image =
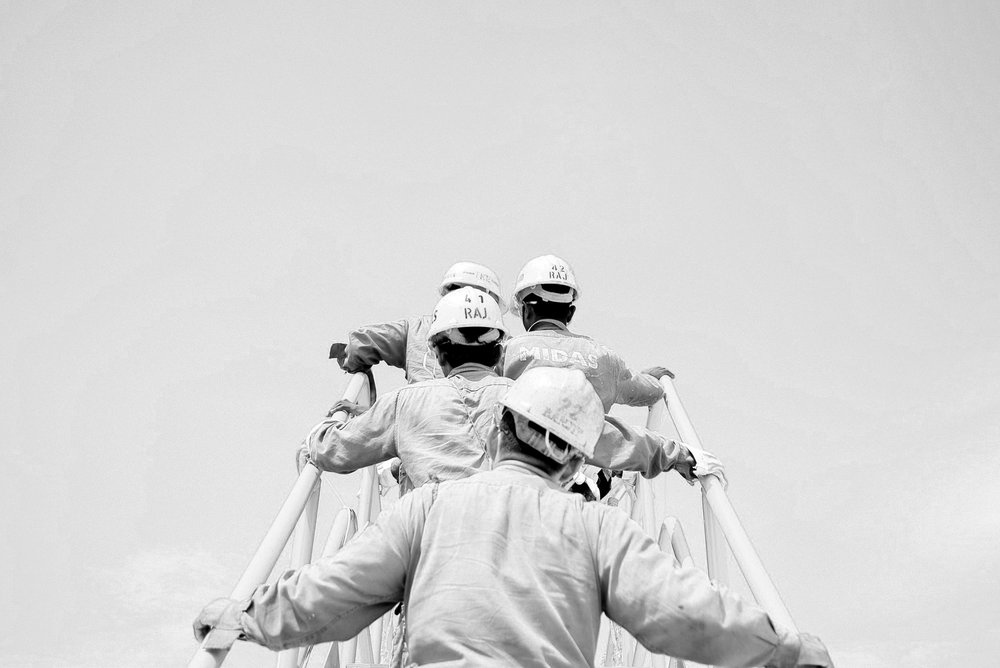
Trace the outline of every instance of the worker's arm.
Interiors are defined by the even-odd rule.
[[[219,628],[220,647],[226,645],[227,628],[229,645],[236,638],[252,641],[274,650],[352,638],[403,599],[407,572],[412,565],[411,547],[418,543],[431,487],[408,495],[389,511],[381,515],[371,527],[351,541],[334,556],[283,574],[275,583],[258,587],[248,601],[234,602],[220,609],[219,602],[211,603],[195,621],[195,635],[200,641],[210,628]]]
[[[397,368],[405,368],[407,339],[409,330],[409,321],[404,319],[388,323],[367,325],[350,332],[345,352],[345,358],[341,366],[346,371],[351,373],[364,371],[381,362]]]
[[[365,412],[351,419],[345,423],[329,418],[315,426],[305,441],[309,460],[322,470],[340,473],[346,473],[390,459],[397,456],[395,437],[396,407],[397,391],[380,398]]]
[[[818,639],[776,627],[763,609],[710,580],[705,573],[695,568],[676,568],[671,558],[622,513],[601,511],[602,518],[597,544],[597,561],[606,614],[653,652],[712,665],[787,668],[798,666],[833,666]]]
[[[654,367],[639,373],[634,373],[630,370],[621,357],[614,353],[610,353],[613,357],[615,362],[617,383],[617,390],[614,403],[632,406],[651,406],[664,396],[664,392],[656,374],[660,372],[669,373],[664,367]]]
[[[675,468],[686,480],[693,481],[697,475],[693,469],[695,462],[691,452],[685,444],[668,439],[657,433],[643,428],[630,425],[612,416],[606,416],[603,431],[596,445],[593,457],[587,463],[600,467],[618,470],[640,471],[645,477],[652,477]]]

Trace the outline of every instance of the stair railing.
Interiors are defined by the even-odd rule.
[[[292,550],[293,567],[309,562],[311,558],[319,497],[320,470],[312,465],[307,465],[302,468],[294,485],[245,570],[230,594],[230,598],[241,600],[248,598],[257,586],[266,582],[298,522],[299,526]],[[218,668],[224,661],[230,650],[206,649],[207,637],[188,664],[188,668]],[[369,379],[364,373],[354,373],[351,378],[342,398],[365,406],[369,405]],[[363,504],[359,513],[366,523],[372,516],[372,499],[369,493],[367,509]],[[298,653],[286,655],[283,651],[279,657],[279,666],[298,665],[289,661],[292,656],[298,661]],[[348,415],[343,411],[333,414],[335,418],[346,420]],[[366,469],[365,473],[371,481],[375,471]],[[284,663],[281,655],[285,655]]]
[[[735,511],[720,480],[714,475],[699,478],[702,494],[702,515],[706,549],[707,572],[712,579],[724,583],[728,581],[728,556],[731,551],[757,603],[779,624],[791,630],[796,630],[794,623]],[[654,481],[638,476],[635,480],[634,498],[618,504],[651,536],[657,536],[660,549],[672,555],[679,566],[695,565],[680,523],[676,518],[668,517],[657,523],[654,494]],[[597,645],[597,665],[636,666],[650,665],[654,668],[692,668],[701,665],[658,655],[652,655],[636,641],[602,616]],[[668,416],[682,442],[701,449],[701,442],[681,402],[671,373],[660,378],[665,397],[650,408],[646,425],[649,430],[663,433]]]
[[[720,480],[715,475],[699,478],[702,494],[702,510],[708,575],[717,581],[726,582],[728,557],[730,549],[757,603],[780,625],[795,631],[795,625],[737,515]],[[297,568],[311,561],[318,509],[320,471],[314,466],[306,464],[246,569],[229,597],[239,600],[247,598],[259,584],[265,582],[294,530],[290,567]],[[621,507],[652,536],[657,536],[660,549],[672,554],[679,566],[693,565],[694,561],[679,522],[671,516],[657,522],[652,481],[637,475],[625,490],[617,489]],[[337,516],[325,544],[323,556],[332,556],[350,539],[374,521],[381,509],[378,477],[374,466],[362,470],[358,512],[344,507]],[[597,647],[597,664],[687,668],[699,665],[650,653],[603,617]],[[391,633],[391,612],[352,639],[341,643],[332,643],[324,666],[329,667],[355,663],[371,665],[382,660],[382,639]],[[680,400],[671,374],[660,378],[665,397],[650,408],[646,428],[662,433],[669,416],[682,442],[701,448],[701,442]],[[343,398],[366,407],[371,403],[367,375],[352,374]],[[225,660],[228,650],[208,650],[201,646],[189,664],[189,668],[217,668]],[[314,648],[284,650],[278,654],[278,668],[299,668],[306,665]],[[340,412],[333,416],[347,420],[347,413]]]

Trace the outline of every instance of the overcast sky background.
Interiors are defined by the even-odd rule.
[[[1000,11],[995,3],[756,3],[632,2],[492,3],[0,2],[0,552],[0,664],[7,666],[178,666],[195,650],[188,624],[205,602],[230,590],[293,481],[296,445],[343,389],[343,376],[324,355],[353,326],[428,312],[441,274],[454,260],[475,260],[496,268],[508,290],[525,260],[551,251],[572,263],[583,288],[575,328],[610,344],[634,366],[668,365],[704,444],[727,462],[733,500],[797,623],[825,639],[839,667],[966,666],[994,664],[1000,646]],[[325,505],[351,500],[351,481],[326,478]],[[267,652],[241,647],[235,665],[272,665]],[[401,384],[400,372],[379,370],[380,391]]]

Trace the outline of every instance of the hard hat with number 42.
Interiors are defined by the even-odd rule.
[[[499,304],[490,294],[474,287],[463,287],[443,295],[434,310],[431,324],[427,334],[428,342],[444,338],[463,345],[480,345],[500,340],[506,333]],[[469,328],[476,330],[471,332],[461,331]]]
[[[528,261],[521,270],[515,283],[512,301],[512,312],[519,314],[523,299],[527,294],[534,294],[546,301],[561,303],[573,303],[580,297],[580,290],[571,266],[559,257],[552,255],[544,255]],[[554,286],[563,286],[569,290],[557,292],[540,287],[545,285]]]

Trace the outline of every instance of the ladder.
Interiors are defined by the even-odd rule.
[[[731,553],[757,603],[780,625],[795,631],[796,626],[743,527],[719,479],[714,476],[699,478],[708,577],[726,584],[729,580],[727,565]],[[312,561],[319,503],[320,471],[314,466],[306,464],[229,598],[240,600],[247,598],[259,584],[266,582],[288,542],[292,540],[289,568],[298,568]],[[654,498],[655,481],[637,475],[617,479],[607,498],[638,522],[649,535],[656,538],[661,550],[672,555],[677,565],[695,565],[680,522],[673,517],[656,518]],[[349,641],[329,643],[323,668],[372,668],[389,665],[392,651],[394,614],[388,613]],[[694,668],[701,665],[651,653],[622,629],[602,616],[595,660],[596,666],[634,666],[656,668]],[[379,480],[374,466],[361,470],[358,508],[342,508],[336,515],[320,555],[330,557],[377,518],[381,509]],[[671,373],[660,378],[665,397],[649,409],[646,427],[662,433],[669,417],[682,441],[700,448],[701,443],[678,395]],[[319,665],[311,655],[318,646],[278,651],[276,668],[302,668]],[[343,398],[368,408],[373,398],[366,373],[351,374]],[[206,650],[203,643],[189,662],[188,668],[218,668],[225,661],[228,650]],[[340,412],[333,416],[344,421],[348,416]]]

